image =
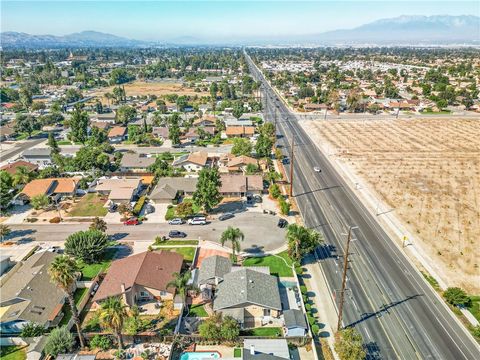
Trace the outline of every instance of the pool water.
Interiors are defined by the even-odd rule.
[[[181,355],[180,360],[195,360],[214,359],[218,359],[221,357],[219,352],[185,352]]]

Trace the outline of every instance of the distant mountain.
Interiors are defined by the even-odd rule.
[[[110,34],[93,31],[84,31],[82,32],[62,36],[46,35],[33,35],[25,33],[13,32],[2,32],[0,35],[1,44],[3,48],[53,48],[76,47],[129,47],[142,45],[143,42],[136,40],[127,39]]]
[[[445,15],[441,16],[402,16],[394,18],[384,19],[378,20],[358,27],[353,29],[332,31],[314,35],[307,35],[298,39],[303,43],[307,42],[326,45],[339,44],[349,45],[364,44],[393,45],[413,45],[456,44],[464,43],[473,44],[480,44],[480,17],[471,15],[456,16]]]

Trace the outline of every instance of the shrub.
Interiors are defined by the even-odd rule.
[[[284,215],[288,215],[290,212],[290,210],[291,204],[285,201],[286,200],[282,197],[280,197],[279,200],[280,209],[282,214]]]
[[[447,302],[453,305],[460,306],[468,306],[471,300],[463,289],[456,287],[449,287],[451,288],[447,288],[443,295]]]
[[[48,221],[51,223],[60,223],[61,221],[60,217],[55,217],[51,219]]]
[[[31,204],[34,209],[37,210],[43,209],[47,207],[50,203],[50,198],[44,194],[40,194],[40,195],[33,196],[30,201]]]
[[[306,295],[308,291],[307,287],[305,285],[301,285],[300,288],[301,293],[304,295]]]
[[[54,357],[61,353],[66,353],[70,352],[73,348],[75,342],[72,333],[68,330],[66,326],[61,327],[53,329],[47,339],[46,344],[44,349],[45,353],[50,355]]]
[[[270,185],[269,190],[270,196],[275,199],[276,199],[281,196],[281,194],[280,189],[278,185],[274,183],[275,184]]]
[[[312,326],[316,323],[316,319],[309,313],[307,315],[308,324],[309,322],[310,326]]]
[[[295,266],[295,271],[297,275],[301,276],[303,273],[303,267],[299,265],[297,266]]]
[[[175,212],[177,216],[184,218],[190,216],[194,214],[193,205],[193,203],[191,202],[182,202],[176,207]]]
[[[310,311],[311,309],[311,305],[309,304],[305,304],[305,307],[306,311]]]
[[[311,326],[311,328],[313,335],[317,335],[319,333],[320,329],[318,325],[316,324],[315,324]]]
[[[474,336],[480,338],[480,325],[478,325],[472,328],[472,332]]]
[[[112,341],[109,336],[100,335],[96,335],[91,339],[90,344],[90,348],[96,348],[100,349],[104,351],[111,349],[113,345]]]
[[[28,322],[22,329],[21,333],[21,337],[35,337],[40,336],[44,334],[46,330],[42,325],[32,322]]]
[[[132,212],[133,212],[134,215],[137,216],[139,215],[144,205],[146,200],[146,196],[141,196],[135,205]]]
[[[103,232],[96,230],[88,230],[86,231],[79,231],[70,235],[65,242],[65,251],[67,254],[72,256],[87,263],[92,263],[99,260],[105,249],[109,244],[109,237]]]

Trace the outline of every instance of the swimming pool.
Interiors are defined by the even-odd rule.
[[[217,359],[221,358],[221,356],[219,352],[207,352],[209,351],[202,352],[198,351],[200,352],[185,352],[181,355],[180,360],[196,360],[213,359]]]

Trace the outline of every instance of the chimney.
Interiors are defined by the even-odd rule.
[[[255,347],[252,343],[252,345],[250,345],[250,355],[255,355]]]

